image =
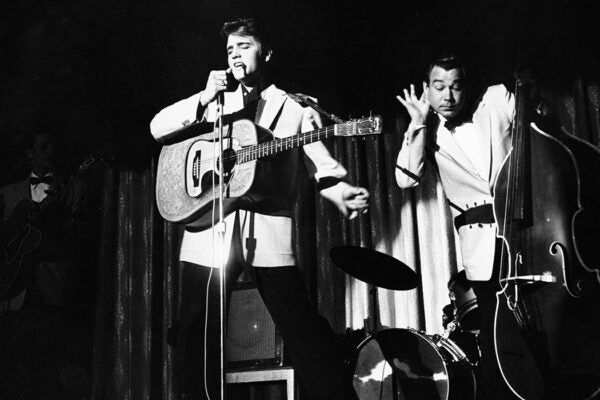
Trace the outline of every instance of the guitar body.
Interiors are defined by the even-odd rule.
[[[218,217],[219,180],[223,180],[223,211],[226,215],[238,209],[242,209],[275,215],[288,215],[293,199],[298,162],[291,162],[297,155],[294,151],[302,146],[335,136],[348,137],[380,134],[382,129],[381,116],[370,116],[290,136],[274,138],[270,131],[245,119],[235,121],[223,127],[223,154],[221,158],[217,136],[212,132],[163,146],[159,159],[156,183],[156,196],[158,209],[163,218],[170,222],[186,224],[189,230],[202,230],[211,227]],[[223,159],[223,172],[219,171],[219,158]]]
[[[40,230],[36,228],[27,221],[32,211],[33,204],[30,200],[26,199],[17,204],[6,224],[7,227],[2,236],[3,252],[0,261],[0,300],[9,300],[18,295],[26,287],[27,277],[31,272],[27,266],[30,265],[30,255],[39,247],[42,237]]]
[[[195,230],[203,230],[213,225],[213,198],[215,202],[215,218],[218,218],[218,202],[219,180],[223,178],[224,188],[223,210],[226,215],[240,208],[250,209],[273,206],[286,201],[293,189],[293,180],[279,181],[275,177],[285,170],[285,175],[289,176],[289,167],[279,155],[241,162],[237,158],[238,150],[274,139],[268,130],[256,125],[248,120],[239,120],[224,128],[224,173],[220,172],[218,166],[219,143],[213,144],[214,134],[210,133],[169,145],[163,147],[159,158],[156,187],[156,196],[158,208],[163,218],[169,222],[182,223]]]

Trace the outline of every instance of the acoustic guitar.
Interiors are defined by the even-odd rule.
[[[195,230],[206,229],[212,225],[213,215],[218,215],[218,206],[219,180],[223,179],[223,211],[225,215],[241,208],[247,209],[258,208],[266,204],[277,204],[279,197],[284,197],[293,191],[291,175],[281,172],[289,166],[279,154],[311,143],[336,136],[349,137],[380,134],[382,127],[382,120],[379,116],[357,119],[284,138],[274,138],[270,131],[244,118],[224,127],[223,151],[221,155],[217,135],[212,132],[164,146],[159,157],[156,187],[157,206],[162,217],[169,222],[185,224]],[[219,171],[219,156],[223,161],[223,172]],[[278,175],[284,179],[278,180]]]

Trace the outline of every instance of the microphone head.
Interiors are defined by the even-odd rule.
[[[238,83],[230,69],[230,67],[226,72],[227,86],[225,90],[227,92],[232,92],[236,90],[238,85]]]

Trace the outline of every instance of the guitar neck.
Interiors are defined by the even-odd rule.
[[[250,161],[273,155],[308,144],[325,139],[338,135],[339,125],[333,125],[305,133],[283,138],[278,138],[274,140],[247,147],[238,151],[237,156],[237,160],[241,163]]]
[[[86,158],[70,176],[68,176],[63,186],[61,187],[54,193],[45,197],[39,205],[38,210],[30,216],[30,221],[33,222],[37,220],[45,211],[50,205],[56,202],[66,193],[72,189],[76,180],[89,170],[104,161],[104,157],[112,144],[112,141],[108,141],[99,147],[96,151]]]
[[[242,163],[273,155],[305,145],[335,136],[351,137],[377,134],[381,133],[382,124],[381,117],[377,116],[371,116],[369,117],[345,122],[321,128],[308,132],[283,138],[279,138],[266,142],[246,147],[238,151],[236,155],[236,162]]]

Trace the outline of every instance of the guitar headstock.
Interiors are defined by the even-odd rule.
[[[96,167],[100,165],[106,161],[110,151],[114,151],[114,145],[115,147],[114,141],[110,140],[100,146],[92,153],[87,156],[78,167],[74,175],[78,175],[88,170]]]
[[[360,136],[380,134],[382,130],[382,118],[378,115],[357,119],[353,119],[344,123],[335,125],[335,129],[334,136]]]

